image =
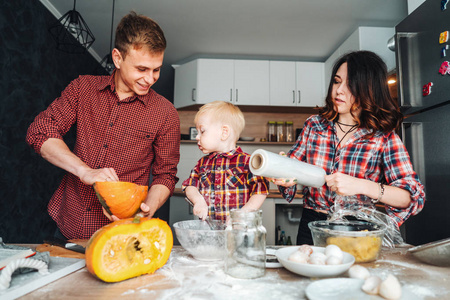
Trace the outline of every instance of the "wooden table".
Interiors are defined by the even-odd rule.
[[[95,278],[84,268],[30,293],[20,299],[161,299],[165,300],[194,299],[243,299],[247,300],[258,299],[274,299],[278,300],[301,299],[306,299],[305,290],[308,285],[321,278],[306,278],[290,272],[283,268],[267,269],[265,276],[260,278],[247,280],[234,278],[225,274],[223,270],[223,264],[218,262],[204,262],[196,260],[189,255],[183,248],[177,246],[172,249],[171,257],[166,265],[154,273],[142,276],[117,283],[105,283]],[[417,299],[450,299],[450,268],[439,267],[421,263],[408,253],[406,248],[383,249],[379,259],[375,262],[362,265],[368,268],[372,275],[378,275],[383,278],[389,273],[394,274],[400,281],[404,289],[417,296]],[[345,273],[338,277],[347,277]],[[376,297],[368,299],[382,299]]]

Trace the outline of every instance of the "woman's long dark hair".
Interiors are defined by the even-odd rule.
[[[390,96],[387,80],[387,69],[386,65],[380,57],[374,53],[369,51],[355,51],[344,55],[336,62],[332,70],[332,74],[324,107],[319,110],[319,114],[328,120],[333,121],[338,120],[338,115],[331,95],[334,82],[334,78],[339,68],[342,64],[347,63],[347,68],[348,72],[347,79],[348,88],[354,97],[355,101],[351,109],[351,113],[357,122],[360,128],[365,128],[373,130],[369,137],[374,135],[377,130],[386,133],[399,129],[403,116],[397,102]],[[361,107],[361,113],[359,116],[354,113]]]

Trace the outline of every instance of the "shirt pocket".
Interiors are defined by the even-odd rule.
[[[209,190],[212,184],[212,174],[211,170],[208,170],[204,168],[200,168],[199,173],[199,178],[200,184],[203,189]]]
[[[230,168],[226,170],[226,174],[225,183],[229,186],[235,188],[242,186],[246,184],[246,176],[244,168],[236,167],[234,168]]]
[[[147,144],[148,143],[152,143],[155,137],[155,133],[152,132],[147,129],[143,129],[137,128],[128,127],[127,130],[126,134],[130,137],[130,140],[140,142],[138,143],[143,143]]]

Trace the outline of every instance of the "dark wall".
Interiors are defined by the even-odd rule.
[[[83,54],[69,54],[56,49],[56,44],[46,28],[57,20],[39,1],[19,0],[0,0],[0,168],[0,235],[6,243],[41,243],[46,236],[53,234],[56,226],[47,213],[47,204],[63,176],[63,171],[47,162],[35,153],[25,142],[26,130],[36,115],[50,104],[72,80],[83,74],[96,74],[104,72],[97,61],[87,52]],[[160,85],[158,91],[169,99],[173,99],[173,82],[172,86]],[[70,147],[73,142],[73,128],[65,138]],[[170,74],[166,74],[170,83]]]

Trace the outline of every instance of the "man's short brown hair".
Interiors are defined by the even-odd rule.
[[[124,59],[131,45],[136,49],[139,49],[145,47],[151,52],[157,54],[163,52],[166,48],[166,40],[163,32],[159,25],[155,21],[148,17],[142,15],[138,15],[132,11],[121,19],[116,29],[115,46],[120,52]]]

